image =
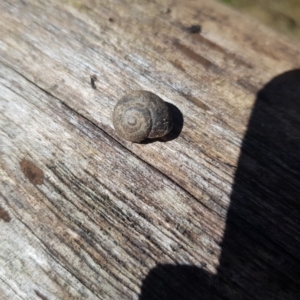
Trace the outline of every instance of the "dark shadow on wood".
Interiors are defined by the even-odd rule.
[[[300,300],[300,294],[300,70],[295,70],[280,75],[268,83],[257,95],[257,100],[250,119],[247,132],[244,138],[231,196],[231,202],[226,221],[226,228],[221,246],[222,252],[217,275],[213,275],[200,268],[194,266],[174,265],[159,265],[150,271],[148,275],[143,281],[140,300],[170,299],[201,300],[211,300],[215,299],[240,300],[246,299],[257,300]]]
[[[160,138],[148,139],[145,140],[139,143],[143,144],[147,144],[155,142],[167,142],[176,139],[180,134],[182,130],[184,122],[183,116],[180,110],[174,105],[168,102],[165,102],[167,105],[170,111],[170,113],[172,117],[173,123],[173,127],[171,131],[165,136]]]

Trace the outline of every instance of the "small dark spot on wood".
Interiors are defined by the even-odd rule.
[[[176,243],[175,245],[171,245],[171,250],[175,252],[176,252],[180,249],[178,245]]]
[[[171,61],[172,64],[178,69],[182,71],[186,71],[185,70],[182,65],[180,61],[178,60],[174,60],[176,61]]]
[[[206,268],[207,267],[207,263],[203,262],[201,262],[200,265],[201,268]]]
[[[32,183],[35,185],[40,185],[44,183],[44,175],[43,171],[32,162],[28,160],[25,159],[24,158],[20,164],[20,166],[21,170],[24,174],[30,181]]]
[[[44,300],[49,300],[49,299],[38,291],[36,290],[34,290],[36,295],[41,299]]]
[[[114,19],[110,17],[108,20],[110,21],[108,22],[112,22],[110,23],[114,22]]]
[[[160,11],[165,14],[169,14],[171,11],[171,9],[169,8],[164,8]]]
[[[98,80],[96,75],[91,75],[90,77],[91,81],[91,85],[93,89],[97,89],[96,88],[95,82]]]
[[[5,222],[10,222],[11,218],[8,212],[6,211],[0,206],[0,219],[1,219]]]
[[[187,31],[192,34],[200,33],[201,31],[201,26],[199,25],[192,25],[192,26],[187,28]]]

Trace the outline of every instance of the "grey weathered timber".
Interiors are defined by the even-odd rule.
[[[0,2],[0,299],[117,299],[188,299],[249,299],[265,300],[278,299],[293,300],[300,299],[300,123],[300,46],[215,1],[158,1],[100,1],[90,0],[66,1],[10,0]],[[136,144],[121,140],[114,130],[111,117],[114,106],[123,95],[136,90],[151,91],[176,108],[175,129],[169,138]],[[199,34],[188,29],[194,25],[202,26]]]

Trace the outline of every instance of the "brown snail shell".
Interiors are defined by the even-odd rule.
[[[158,96],[148,91],[136,91],[126,95],[122,98],[120,100],[115,107],[113,113],[113,125],[119,136],[131,142],[139,142],[147,138],[156,138],[161,137],[169,133],[173,126],[171,115],[167,104]]]

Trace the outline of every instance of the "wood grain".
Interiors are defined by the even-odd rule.
[[[65,1],[47,1],[30,0],[22,1],[1,1],[0,44],[0,230],[0,299],[140,299],[143,281],[156,265],[183,265],[194,266],[217,276],[222,254],[229,244],[224,245],[232,196],[243,140],[259,91],[277,75],[300,67],[300,47],[249,19],[213,1]],[[114,131],[111,120],[112,110],[119,98],[128,92],[140,89],[152,91],[179,109],[183,116],[183,127],[179,136],[169,141],[135,144],[120,139]],[[299,256],[292,246],[281,245],[279,253],[292,252],[298,264]],[[255,189],[244,191],[259,207],[261,203]],[[236,279],[240,299],[249,299],[242,293],[246,286],[242,279]],[[298,128],[286,113],[279,116],[298,132]],[[186,29],[195,24],[201,25],[201,33],[192,34]],[[290,227],[297,219],[289,219],[289,211],[281,210]],[[299,183],[296,172],[290,178],[295,186]],[[279,243],[274,235],[266,247]],[[272,170],[269,163],[261,166],[262,170]],[[270,156],[277,159],[276,152],[269,148]],[[270,222],[275,220],[279,207],[270,218]],[[260,166],[249,162],[249,169]],[[266,145],[262,142],[258,151],[262,151]],[[97,80],[91,87],[91,76]],[[294,233],[295,240],[299,239],[299,233]],[[242,236],[242,228],[235,233]],[[289,270],[281,270],[285,275]]]

